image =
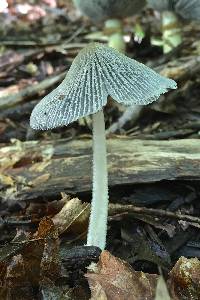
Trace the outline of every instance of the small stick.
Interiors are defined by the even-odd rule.
[[[132,213],[145,214],[157,217],[167,217],[184,221],[191,222],[195,223],[200,224],[200,218],[198,217],[193,216],[185,214],[177,213],[178,212],[173,212],[161,209],[148,208],[144,207],[139,207],[132,205],[126,205],[114,204],[110,204],[109,207],[109,215],[112,215],[120,213]]]
[[[43,91],[48,88],[53,87],[51,86],[61,81],[65,77],[66,73],[66,71],[59,74],[57,75],[46,79],[36,84],[31,85],[17,93],[3,97],[0,98],[0,110],[2,109],[6,109],[16,105],[24,101],[26,98],[34,96],[40,92]]]

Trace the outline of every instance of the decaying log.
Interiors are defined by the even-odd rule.
[[[72,141],[62,140],[47,141],[43,142],[37,141],[24,142],[15,141],[13,145],[0,148],[0,168],[1,172],[0,179],[1,196],[3,199],[34,200],[41,198],[56,197],[60,192],[73,193],[91,191],[91,171],[92,157],[91,140],[86,139]],[[122,186],[131,184],[155,182],[163,180],[200,180],[200,140],[196,139],[192,139],[165,141],[134,140],[126,138],[113,138],[108,141],[108,153],[109,185],[112,187],[118,185]]]

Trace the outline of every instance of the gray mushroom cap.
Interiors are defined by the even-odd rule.
[[[149,6],[154,9],[159,11],[162,12],[166,10],[173,11],[184,19],[191,20],[200,20],[200,0],[147,0]]]
[[[99,43],[92,43],[80,51],[74,60],[63,82],[54,90],[40,101],[33,110],[30,119],[30,126],[34,129],[44,130],[64,126],[82,117],[95,113],[100,110],[106,105],[108,96],[109,95],[118,102],[130,106],[136,104],[144,105],[155,101],[158,97],[169,89],[176,89],[176,83],[172,80],[161,76],[146,66],[120,53],[114,49]]]
[[[82,13],[90,18],[95,22],[103,21],[109,18],[123,18],[138,13],[145,5],[146,1],[144,0],[74,0],[74,3],[79,9]]]
[[[148,6],[160,12],[162,12],[168,10],[174,10],[174,4],[175,0],[147,0]]]

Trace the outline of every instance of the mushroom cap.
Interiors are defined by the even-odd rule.
[[[146,2],[146,0],[74,0],[74,3],[79,9],[82,13],[90,18],[95,22],[103,21],[110,18],[123,18],[137,13],[145,6]]]
[[[183,19],[192,20],[200,20],[200,0],[177,0],[179,1],[174,1],[176,2],[175,6],[175,10]]]
[[[162,12],[168,10],[173,11],[174,9],[174,4],[175,0],[147,0],[148,6],[160,12]]]
[[[136,104],[144,105],[155,101],[158,97],[169,89],[176,89],[176,84],[173,80],[163,77],[148,67],[120,53],[114,49],[99,43],[92,43],[80,51],[74,60],[65,78],[59,86],[39,102],[33,110],[30,119],[30,126],[34,129],[39,129],[44,130],[58,127],[66,125],[82,117],[95,113],[100,110],[106,105],[108,96],[109,95],[118,102],[130,106]]]
[[[165,11],[166,10],[173,11],[184,19],[193,20],[200,20],[200,0],[147,0],[148,2],[148,6],[152,7],[152,8],[161,12]]]

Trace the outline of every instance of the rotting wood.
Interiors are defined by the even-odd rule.
[[[38,141],[22,142],[16,141],[13,145],[0,148],[0,167],[1,173],[0,178],[1,196],[4,200],[9,199],[25,200],[32,199],[54,197],[63,192],[74,194],[91,190],[91,171],[92,155],[91,140],[86,139],[72,141],[62,140],[47,141],[43,142]],[[126,138],[113,138],[108,141],[108,157],[109,183],[110,187],[128,185],[142,183],[157,182],[163,180],[200,180],[200,152],[199,154],[200,143],[200,139],[192,139],[165,141],[134,140]]]

